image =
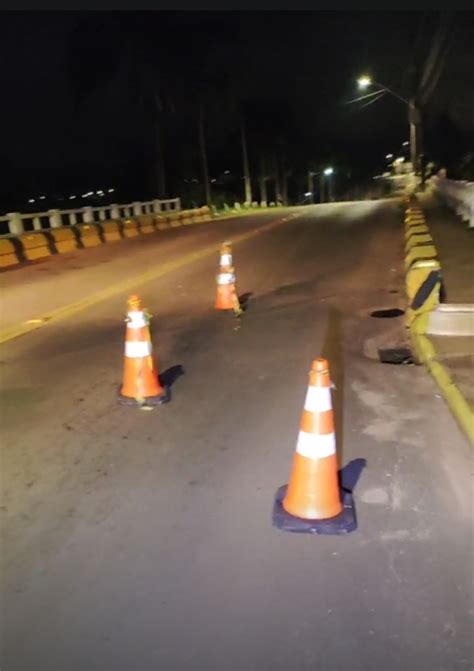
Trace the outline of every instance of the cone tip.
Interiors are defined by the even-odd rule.
[[[128,299],[128,308],[131,309],[142,309],[142,302],[140,296],[137,294],[131,294]]]
[[[327,360],[321,357],[313,360],[311,370],[320,373],[327,372],[329,368],[329,365]]]

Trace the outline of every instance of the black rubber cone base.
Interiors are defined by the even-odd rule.
[[[310,520],[295,517],[284,510],[282,503],[287,491],[287,484],[277,490],[273,509],[272,522],[275,527],[281,530],[296,533],[316,534],[323,535],[341,535],[349,533],[357,529],[357,524],[354,504],[351,491],[340,488],[343,509],[340,514],[333,518],[325,520]]]
[[[118,400],[120,404],[138,407],[153,407],[164,404],[169,402],[171,398],[170,388],[166,387],[165,386],[163,394],[156,396],[151,397],[147,397],[143,399],[137,399],[123,396],[119,391]]]

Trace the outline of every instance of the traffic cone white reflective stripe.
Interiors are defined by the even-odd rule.
[[[148,319],[143,311],[131,311],[127,313],[127,317],[126,321],[127,323],[127,327],[133,329],[137,329],[142,328],[148,325]]]
[[[143,341],[126,341],[125,346],[125,356],[128,358],[143,358],[152,355],[152,345],[150,341],[145,340]]]
[[[296,451],[303,456],[315,460],[324,458],[336,453],[335,433],[324,435],[322,434],[308,433],[300,431],[297,442]]]
[[[220,285],[224,285],[233,284],[235,281],[235,276],[234,274],[230,272],[225,272],[227,273],[219,273],[217,277],[217,283]]]
[[[317,387],[309,384],[305,401],[304,409],[310,412],[325,412],[331,410],[332,408],[331,392],[329,387]]]
[[[221,266],[232,266],[232,255],[229,253],[223,253],[225,254],[221,254],[221,258],[220,262]]]

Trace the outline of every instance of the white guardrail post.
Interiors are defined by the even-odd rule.
[[[20,235],[24,232],[23,221],[20,213],[16,212],[8,213],[7,212],[9,230],[11,235]]]
[[[61,211],[57,209],[52,209],[54,210],[48,210],[48,214],[50,226],[52,228],[61,228],[63,225],[61,213]]]
[[[86,223],[93,223],[94,221],[94,217],[93,208],[91,207],[84,207],[83,209],[82,207],[83,217],[83,222]]]
[[[120,219],[120,209],[118,205],[117,204],[114,204],[110,205],[110,211],[111,219]]]
[[[143,214],[142,207],[142,203],[138,202],[134,202],[133,204],[132,202],[133,214],[133,215],[137,217],[142,215]]]

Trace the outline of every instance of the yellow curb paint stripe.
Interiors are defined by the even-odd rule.
[[[220,249],[220,243],[215,243],[195,252],[190,253],[179,259],[163,263],[160,268],[151,270],[135,277],[115,284],[78,301],[51,311],[44,316],[35,318],[9,328],[0,331],[0,344],[4,343],[50,324],[70,317],[88,308],[126,291],[133,289],[150,281],[158,279],[166,275],[214,253]],[[254,230],[230,238],[234,245],[253,238],[285,223],[290,219],[302,214],[298,213],[272,221]]]
[[[442,394],[452,413],[468,438],[472,446],[474,446],[474,412],[470,405],[446,369],[436,358],[436,351],[434,346],[427,336],[420,334],[412,334],[415,352],[420,362],[424,364],[436,382]]]

